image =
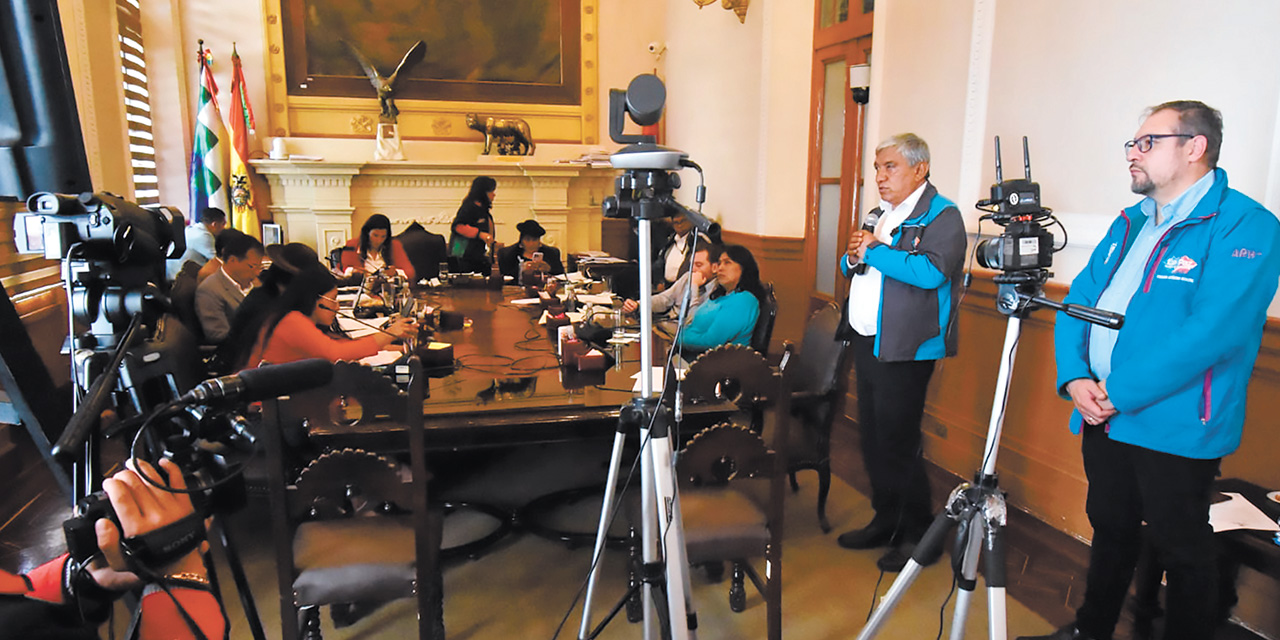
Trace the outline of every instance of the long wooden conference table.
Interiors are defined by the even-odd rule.
[[[456,368],[432,371],[424,411],[427,448],[433,450],[460,450],[595,438],[612,438],[622,406],[631,401],[639,364],[639,343],[633,343],[622,349],[621,364],[602,371],[582,372],[561,367],[547,328],[538,324],[541,307],[512,305],[511,300],[525,297],[525,289],[509,285],[500,290],[478,287],[436,287],[416,292],[420,302],[469,319],[467,328],[436,332],[435,341],[452,343]],[[310,436],[315,443],[331,447],[361,447],[379,450],[404,450],[406,438],[403,428],[387,427],[385,423],[311,427]],[[686,428],[705,426],[731,413],[736,408],[729,402],[718,401],[685,406]],[[653,356],[658,365],[666,356],[666,343],[657,341]]]

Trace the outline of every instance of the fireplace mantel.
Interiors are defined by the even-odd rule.
[[[577,164],[483,157],[477,162],[344,162],[340,161],[254,160],[249,162],[270,184],[271,198],[270,210],[276,223],[281,224],[286,242],[302,242],[316,248],[322,255],[355,236],[366,219],[376,212],[390,217],[394,234],[416,220],[429,230],[447,236],[453,218],[474,177],[487,174],[498,181],[493,211],[499,243],[512,244],[519,239],[514,225],[533,217],[548,231],[545,242],[571,252],[601,249],[601,201],[613,191],[614,170]]]

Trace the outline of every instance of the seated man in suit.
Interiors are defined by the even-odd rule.
[[[710,298],[711,294],[719,284],[716,277],[722,247],[714,243],[704,242],[697,247],[694,256],[693,269],[684,273],[668,288],[652,296],[652,310],[657,328],[670,336],[676,333],[679,308],[691,283],[695,287],[686,314],[686,322],[691,319],[699,307]],[[622,308],[625,313],[634,313],[640,308],[636,300],[625,299]]]
[[[221,262],[221,269],[201,282],[196,291],[195,298],[196,311],[206,342],[216,344],[222,342],[229,333],[232,319],[261,270],[264,250],[260,241],[237,230],[227,228],[218,237],[218,257]]]
[[[500,270],[503,275],[519,279],[521,272],[538,271],[555,275],[559,275],[565,272],[558,249],[542,243],[541,239],[546,233],[545,229],[535,220],[530,219],[520,223],[516,227],[520,234],[520,243],[503,248],[498,251],[498,261]]]

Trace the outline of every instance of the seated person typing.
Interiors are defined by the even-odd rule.
[[[219,270],[199,284],[195,294],[195,305],[197,314],[206,342],[214,344],[220,343],[228,336],[234,316],[262,269],[263,247],[260,241],[235,229],[225,229],[217,238]]]
[[[501,249],[497,252],[499,267],[502,275],[520,279],[521,273],[531,271],[559,275],[565,272],[558,248],[541,243],[546,231],[536,220],[530,219],[515,225],[520,234],[519,243]]]
[[[702,240],[696,248],[692,269],[680,275],[672,286],[652,296],[652,310],[658,323],[658,328],[669,334],[674,334],[679,310],[691,282],[695,288],[686,313],[686,322],[695,314],[698,308],[709,299],[711,294],[718,285],[716,278],[722,249],[719,245]],[[623,302],[622,310],[627,313],[635,313],[640,305],[634,300],[628,299]]]
[[[416,278],[415,271],[400,241],[392,238],[390,220],[383,214],[372,214],[362,227],[359,237],[348,241],[346,248],[341,255],[341,266],[345,272],[354,273],[370,273],[402,271],[413,282]]]
[[[356,339],[347,339],[328,332],[338,314],[337,285],[335,277],[325,268],[317,266],[302,271],[294,276],[269,313],[248,360],[248,367],[255,367],[263,363],[279,364],[317,357],[331,360],[357,360],[374,355],[396,339],[416,335],[417,328],[413,318],[397,318],[388,323],[381,331]]]
[[[762,300],[767,296],[759,276],[758,266],[749,250],[739,245],[726,245],[720,257],[716,278],[717,286],[680,332],[680,343],[682,348],[703,351],[725,344],[749,345],[760,310]]]

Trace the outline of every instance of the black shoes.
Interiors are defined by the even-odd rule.
[[[900,572],[911,559],[919,540],[900,542],[877,560],[877,567],[882,571],[888,573]],[[928,556],[918,561],[924,567],[930,566],[938,561],[942,553],[941,547],[932,551]]]
[[[877,548],[890,545],[894,535],[894,526],[881,524],[873,519],[871,523],[863,528],[850,531],[839,535],[837,539],[838,545],[844,548],[857,550]]]
[[[1093,636],[1079,629],[1075,623],[1073,623],[1059,629],[1052,634],[1039,636],[1019,636],[1016,640],[1093,640]]]

